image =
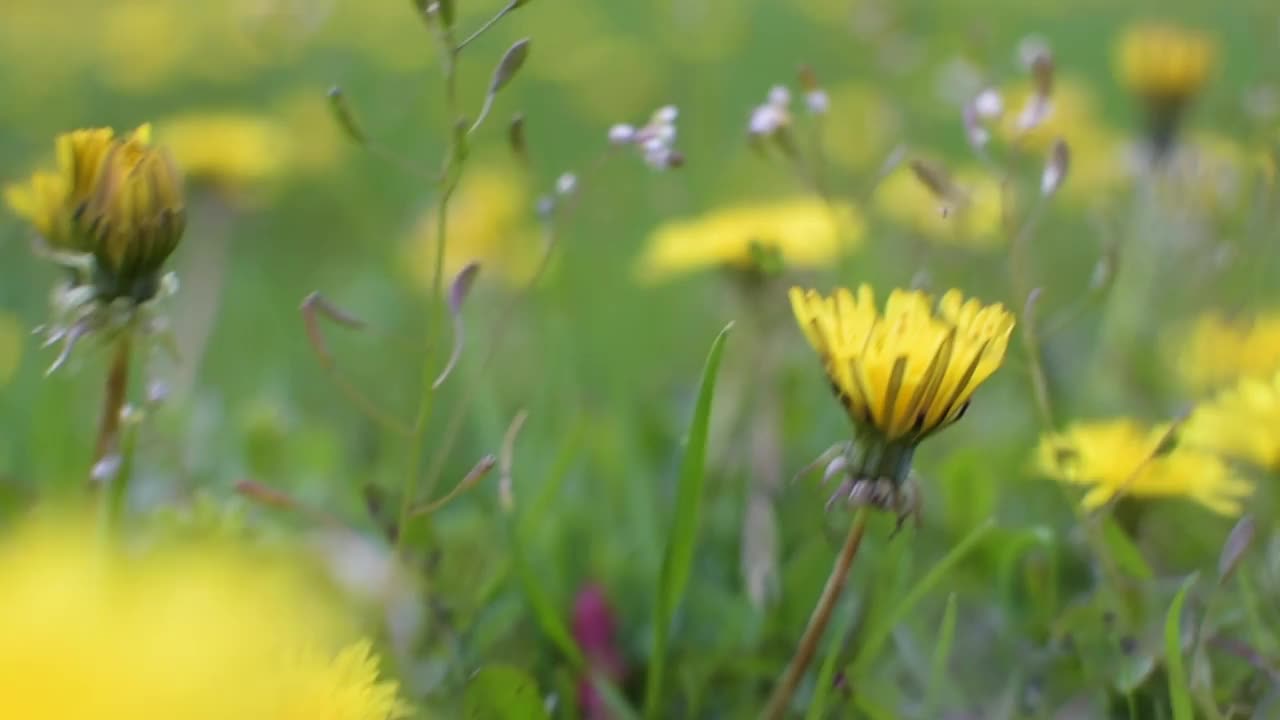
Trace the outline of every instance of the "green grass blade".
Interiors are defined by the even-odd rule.
[[[861,678],[878,656],[893,629],[914,607],[924,597],[940,583],[950,569],[956,565],[980,543],[995,526],[994,520],[989,519],[973,530],[931,569],[884,618],[869,630],[864,641],[859,649],[853,665],[854,677]]]
[[[956,596],[954,592],[949,594],[932,660],[930,678],[927,686],[925,704],[925,717],[935,717],[942,688],[947,681],[948,665],[953,645],[956,622]]]
[[[1173,720],[1194,720],[1193,708],[1181,646],[1181,617],[1186,595],[1197,579],[1193,574],[1184,582],[1175,596],[1166,616],[1164,630],[1166,663]]]
[[[653,623],[654,639],[647,676],[645,696],[645,717],[659,718],[663,675],[665,671],[667,642],[671,623],[690,576],[705,482],[704,464],[714,390],[724,346],[732,323],[721,331],[713,342],[704,367],[697,401],[689,430],[680,474],[674,515],[664,554]]]
[[[853,607],[849,607],[842,614],[829,637],[829,648],[821,666],[809,707],[806,713],[806,720],[821,720],[825,713],[828,696],[834,683],[835,672],[843,646],[843,640],[848,634],[853,621],[857,614]]]

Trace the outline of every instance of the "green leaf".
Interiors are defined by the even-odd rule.
[[[1197,579],[1196,575],[1192,575],[1184,581],[1174,598],[1165,619],[1164,634],[1166,663],[1173,720],[1194,720],[1192,701],[1182,654],[1181,631],[1181,615],[1186,595]]]
[[[1103,519],[1103,536],[1107,549],[1120,568],[1136,579],[1143,580],[1151,580],[1154,575],[1150,567],[1142,556],[1141,552],[1124,531],[1109,515]]]
[[[468,720],[550,720],[535,681],[522,670],[513,666],[503,665],[489,665],[478,671],[467,685],[464,701],[464,717]]]
[[[925,717],[934,717],[942,689],[947,680],[948,671],[947,667],[953,645],[956,621],[956,596],[954,592],[949,594],[932,660],[930,676],[926,691],[925,706]]]
[[[659,718],[663,675],[665,671],[667,641],[672,620],[690,577],[705,483],[704,466],[714,390],[725,343],[732,326],[732,322],[720,332],[713,342],[705,364],[694,414],[689,429],[683,462],[681,467],[674,516],[666,544],[657,596],[654,621],[654,642],[647,675],[645,698],[645,717]]]
[[[893,609],[868,630],[865,640],[858,651],[853,664],[853,675],[857,678],[863,677],[875,661],[893,629],[914,607],[924,597],[943,580],[947,573],[977,546],[995,526],[993,519],[988,519],[969,533],[921,579]]]

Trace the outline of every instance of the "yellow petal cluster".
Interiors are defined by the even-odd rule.
[[[38,519],[7,531],[0,542],[0,687],[5,717],[46,720],[169,718],[184,720],[390,720],[409,716],[409,709],[399,698],[396,684],[381,678],[371,647],[355,633],[336,602],[286,553],[255,552],[228,539],[109,540],[96,534],[88,517]]]
[[[1242,319],[1230,319],[1217,312],[1207,312],[1198,317],[1184,333],[1169,344],[1170,352],[1175,358],[1177,376],[1186,389],[1196,392],[1217,389],[1242,377],[1253,378],[1270,378],[1280,367],[1280,314],[1273,311]]]
[[[1160,103],[1181,103],[1197,93],[1205,83],[1213,66],[1216,50],[1213,42],[1204,32],[1168,23],[1151,23],[1133,26],[1121,38],[1118,49],[1118,72],[1121,80],[1130,91],[1142,98]]]
[[[1162,445],[1168,433],[1168,426],[1147,427],[1130,418],[1072,424],[1060,433],[1051,433],[1042,437],[1036,456],[1037,468],[1046,475],[1063,482],[1089,488],[1081,503],[1087,510],[1099,507],[1118,495],[1139,498],[1186,498],[1222,515],[1234,516],[1242,512],[1242,501],[1253,491],[1248,482],[1234,475],[1226,462],[1219,456],[1198,448],[1178,446],[1166,452]]]
[[[872,288],[864,284],[855,293],[843,288],[828,297],[814,290],[791,288],[790,301],[800,327],[821,358],[828,377],[857,427],[875,429],[885,441],[917,440],[957,420],[964,413],[975,390],[998,369],[1003,360],[1015,320],[1000,304],[985,305],[974,299],[965,299],[958,290],[948,291],[934,309],[931,298],[920,291],[893,290],[882,314],[877,306]]]
[[[1185,444],[1236,459],[1247,461],[1260,467],[1272,470],[1280,470],[1280,389],[1280,373],[1265,379],[1245,377],[1208,402],[1196,407],[1179,434]]]
[[[864,238],[865,226],[860,214],[850,205],[832,206],[815,199],[793,199],[775,202],[722,208],[700,217],[667,223],[656,229],[648,240],[647,248],[638,265],[637,273],[641,282],[655,282],[685,273],[717,267],[751,268],[755,261],[755,249],[777,252],[784,265],[795,267],[820,267],[834,262],[845,251],[857,248]]]
[[[126,296],[143,301],[155,294],[159,269],[177,245],[185,226],[185,201],[181,174],[165,150],[150,145],[151,126],[145,124],[126,136],[117,138],[110,128],[80,129],[60,135],[55,142],[57,172],[37,171],[26,185],[6,187],[6,201],[15,212],[29,220],[53,250],[90,254],[96,259],[95,285],[99,296],[106,300]]]

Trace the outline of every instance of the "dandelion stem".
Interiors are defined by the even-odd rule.
[[[1031,283],[1030,273],[1029,242],[1044,207],[1042,199],[1033,208],[1019,231],[1012,239],[1009,259],[1011,282],[1015,301],[1022,307],[1020,319],[1022,344],[1028,364],[1034,399],[1043,425],[1051,431],[1055,426],[1053,409],[1047,375],[1044,369],[1036,313],[1038,293]],[[1008,206],[1009,202],[1002,202],[1002,206]]]
[[[842,593],[865,532],[868,515],[868,507],[859,508],[851,523],[850,528],[843,545],[794,655],[790,663],[761,716],[765,720],[777,720],[783,716],[814,654]]]
[[[110,455],[120,450],[120,423],[127,396],[132,344],[132,326],[127,326],[116,341],[113,357],[106,379],[104,398],[94,456],[91,483],[96,483],[100,480],[96,475],[101,465]],[[121,504],[127,489],[128,476],[121,467],[109,480],[110,488],[98,490],[108,517],[114,519]]]

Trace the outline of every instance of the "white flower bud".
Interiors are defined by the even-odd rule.
[[[608,139],[611,144],[617,146],[629,143],[634,140],[636,133],[636,129],[631,125],[623,123],[619,123],[612,126],[609,130],[608,135]]]

